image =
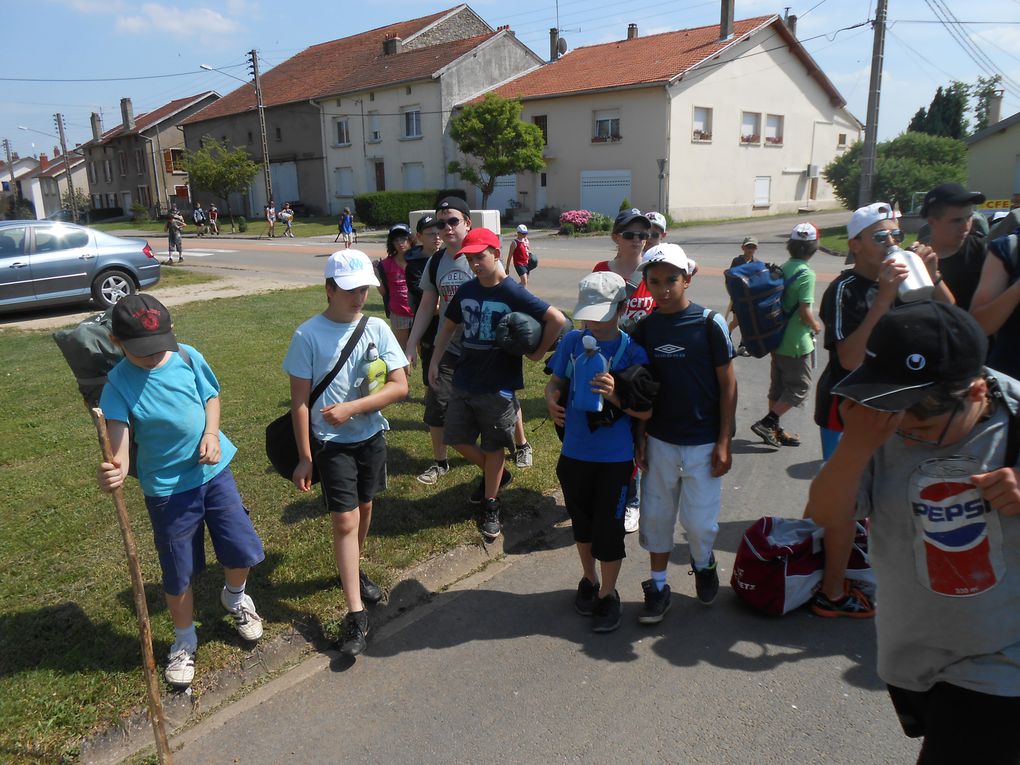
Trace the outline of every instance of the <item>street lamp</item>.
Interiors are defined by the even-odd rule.
[[[76,196],[71,173],[71,169],[64,135],[62,118],[60,114],[55,115],[60,133],[59,135],[51,134],[25,126],[19,125],[18,128],[22,130],[39,133],[59,140],[64,161],[65,171],[67,175],[67,179],[69,198],[72,215],[72,220],[77,224],[79,217]],[[59,183],[58,185],[58,201],[59,199]]]

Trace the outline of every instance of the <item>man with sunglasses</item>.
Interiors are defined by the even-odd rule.
[[[888,248],[902,241],[903,235],[896,222],[897,214],[888,203],[878,202],[856,209],[847,225],[849,249],[854,258],[853,268],[844,271],[829,285],[822,298],[820,317],[825,328],[824,346],[829,352],[829,361],[818,382],[816,393],[815,422],[820,427],[823,460],[828,460],[834,452],[842,431],[838,401],[832,394],[833,387],[864,361],[866,344],[876,324],[896,304],[898,285],[907,278],[907,266],[886,259]],[[827,535],[825,543],[827,565],[821,588],[812,603],[812,610],[819,616],[869,618],[875,613],[867,596],[844,579],[845,567],[852,547],[855,529],[852,519],[840,532]],[[914,251],[923,258],[936,287],[935,298],[950,303],[953,297],[941,282],[934,250],[918,245]]]
[[[1020,763],[1020,738],[1014,729],[1020,713],[1020,494],[1017,465],[1020,448],[1020,383],[983,366],[988,345],[983,330],[969,314],[953,305],[923,300],[893,308],[877,321],[862,364],[835,386],[833,393],[842,397],[844,433],[838,447],[812,483],[805,515],[829,531],[838,531],[855,518],[872,518],[871,558],[883,607],[877,623],[878,673],[885,683],[906,735],[924,738],[918,763]]]

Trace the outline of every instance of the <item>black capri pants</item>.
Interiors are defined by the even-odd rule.
[[[563,491],[566,508],[572,520],[573,535],[575,542],[592,544],[592,556],[597,560],[605,562],[617,561],[626,557],[624,541],[625,536],[624,519],[627,490],[633,470],[633,460],[607,463],[582,461],[561,455],[557,465],[557,475]]]

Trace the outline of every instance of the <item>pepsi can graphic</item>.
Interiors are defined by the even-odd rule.
[[[915,530],[914,544],[916,573],[921,584],[937,594],[955,597],[973,596],[992,588],[1002,580],[1005,574],[1005,563],[1002,551],[1002,534],[998,516],[983,499],[969,476],[985,472],[980,461],[968,456],[927,459],[919,465],[911,477],[909,491]]]

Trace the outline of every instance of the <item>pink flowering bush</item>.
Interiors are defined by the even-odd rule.
[[[559,219],[560,226],[565,227],[568,223],[576,230],[583,230],[587,227],[592,217],[592,212],[585,210],[571,210],[562,213]]]

